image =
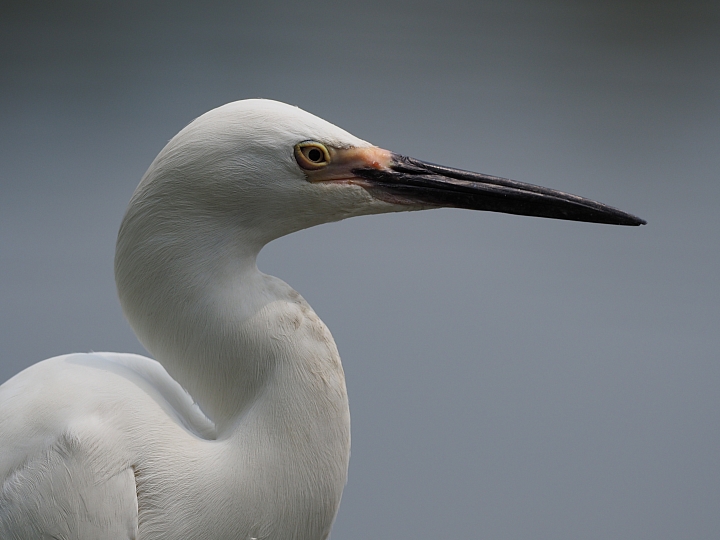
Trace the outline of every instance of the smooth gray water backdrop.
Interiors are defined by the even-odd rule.
[[[720,539],[720,13],[715,2],[571,1],[309,2],[5,2],[0,10],[0,382],[45,357],[76,351],[107,350],[142,352],[116,301],[112,269],[115,235],[129,197],[153,157],[180,128],[210,108],[241,98],[266,97],[293,103],[381,146],[422,159],[557,188],[605,202],[648,219],[646,227],[627,228],[452,210],[360,218],[303,231],[269,245],[260,256],[260,268],[286,280],[304,295],[334,333],[345,365],[353,418],[353,450],[349,481],[333,535],[334,540],[454,538],[522,539]]]

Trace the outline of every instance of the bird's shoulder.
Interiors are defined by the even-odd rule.
[[[0,538],[136,538],[138,507],[136,479],[142,467],[162,462],[162,450],[186,444],[189,439],[199,442],[214,438],[214,426],[177,382],[154,360],[139,355],[111,353],[88,353],[55,357],[33,365],[0,386]]]
[[[54,441],[26,458],[20,466],[13,469],[0,483],[0,538],[11,540],[23,540],[31,538],[72,538],[91,540],[103,538],[136,539],[138,530],[138,492],[133,465],[121,453],[97,452],[97,441],[90,441],[73,431],[67,431]]]
[[[214,439],[214,426],[177,382],[173,380],[158,362],[138,355],[111,353],[70,354],[52,358],[31,366],[0,386],[0,483],[31,457],[46,451],[67,438],[89,447],[96,443],[109,446],[104,452],[118,452],[135,441],[163,437],[190,437],[198,439]]]

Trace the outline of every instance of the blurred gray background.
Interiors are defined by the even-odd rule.
[[[154,156],[181,127],[210,108],[241,98],[268,97],[298,105],[378,145],[422,159],[557,188],[605,202],[648,219],[646,227],[628,228],[453,210],[359,218],[300,232],[269,245],[260,256],[260,269],[283,278],[303,294],[332,330],[344,360],[353,416],[353,450],[349,481],[333,533],[333,540],[449,538],[531,539],[720,539],[720,181],[720,12],[716,2],[570,1],[308,2],[4,2],[0,10],[0,382],[45,357],[76,351],[105,350],[144,352],[123,318],[115,294],[112,265],[116,231],[131,193]]]

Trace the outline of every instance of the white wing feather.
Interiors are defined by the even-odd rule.
[[[50,359],[35,365],[0,386],[0,496],[0,536],[1,540],[58,539],[66,540],[137,539],[139,511],[133,449],[128,447],[126,422],[138,421],[138,412],[147,413],[145,428],[151,428],[153,419],[172,423],[196,439],[214,439],[215,428],[190,397],[155,361],[138,355],[107,353],[69,355]]]
[[[7,540],[24,540],[46,538],[69,540],[136,540],[138,531],[138,504],[134,474],[132,468],[125,468],[111,475],[94,470],[84,458],[86,453],[81,442],[70,437],[64,437],[53,445],[28,461],[5,480],[0,493],[0,538]]]

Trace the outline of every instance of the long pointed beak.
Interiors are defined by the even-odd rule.
[[[382,164],[375,161],[372,165],[353,168],[351,172],[357,177],[363,179],[374,196],[394,203],[462,208],[577,221],[634,226],[646,224],[645,220],[596,201],[555,190],[503,178],[442,166],[395,154],[389,154],[389,159]]]
[[[646,224],[645,220],[607,205],[589,199],[547,188],[503,178],[438,165],[393,153],[377,147],[334,148],[311,142],[296,145],[296,159],[310,182],[350,183],[360,185],[378,199],[397,204],[419,207],[452,207],[577,221],[634,226]]]

